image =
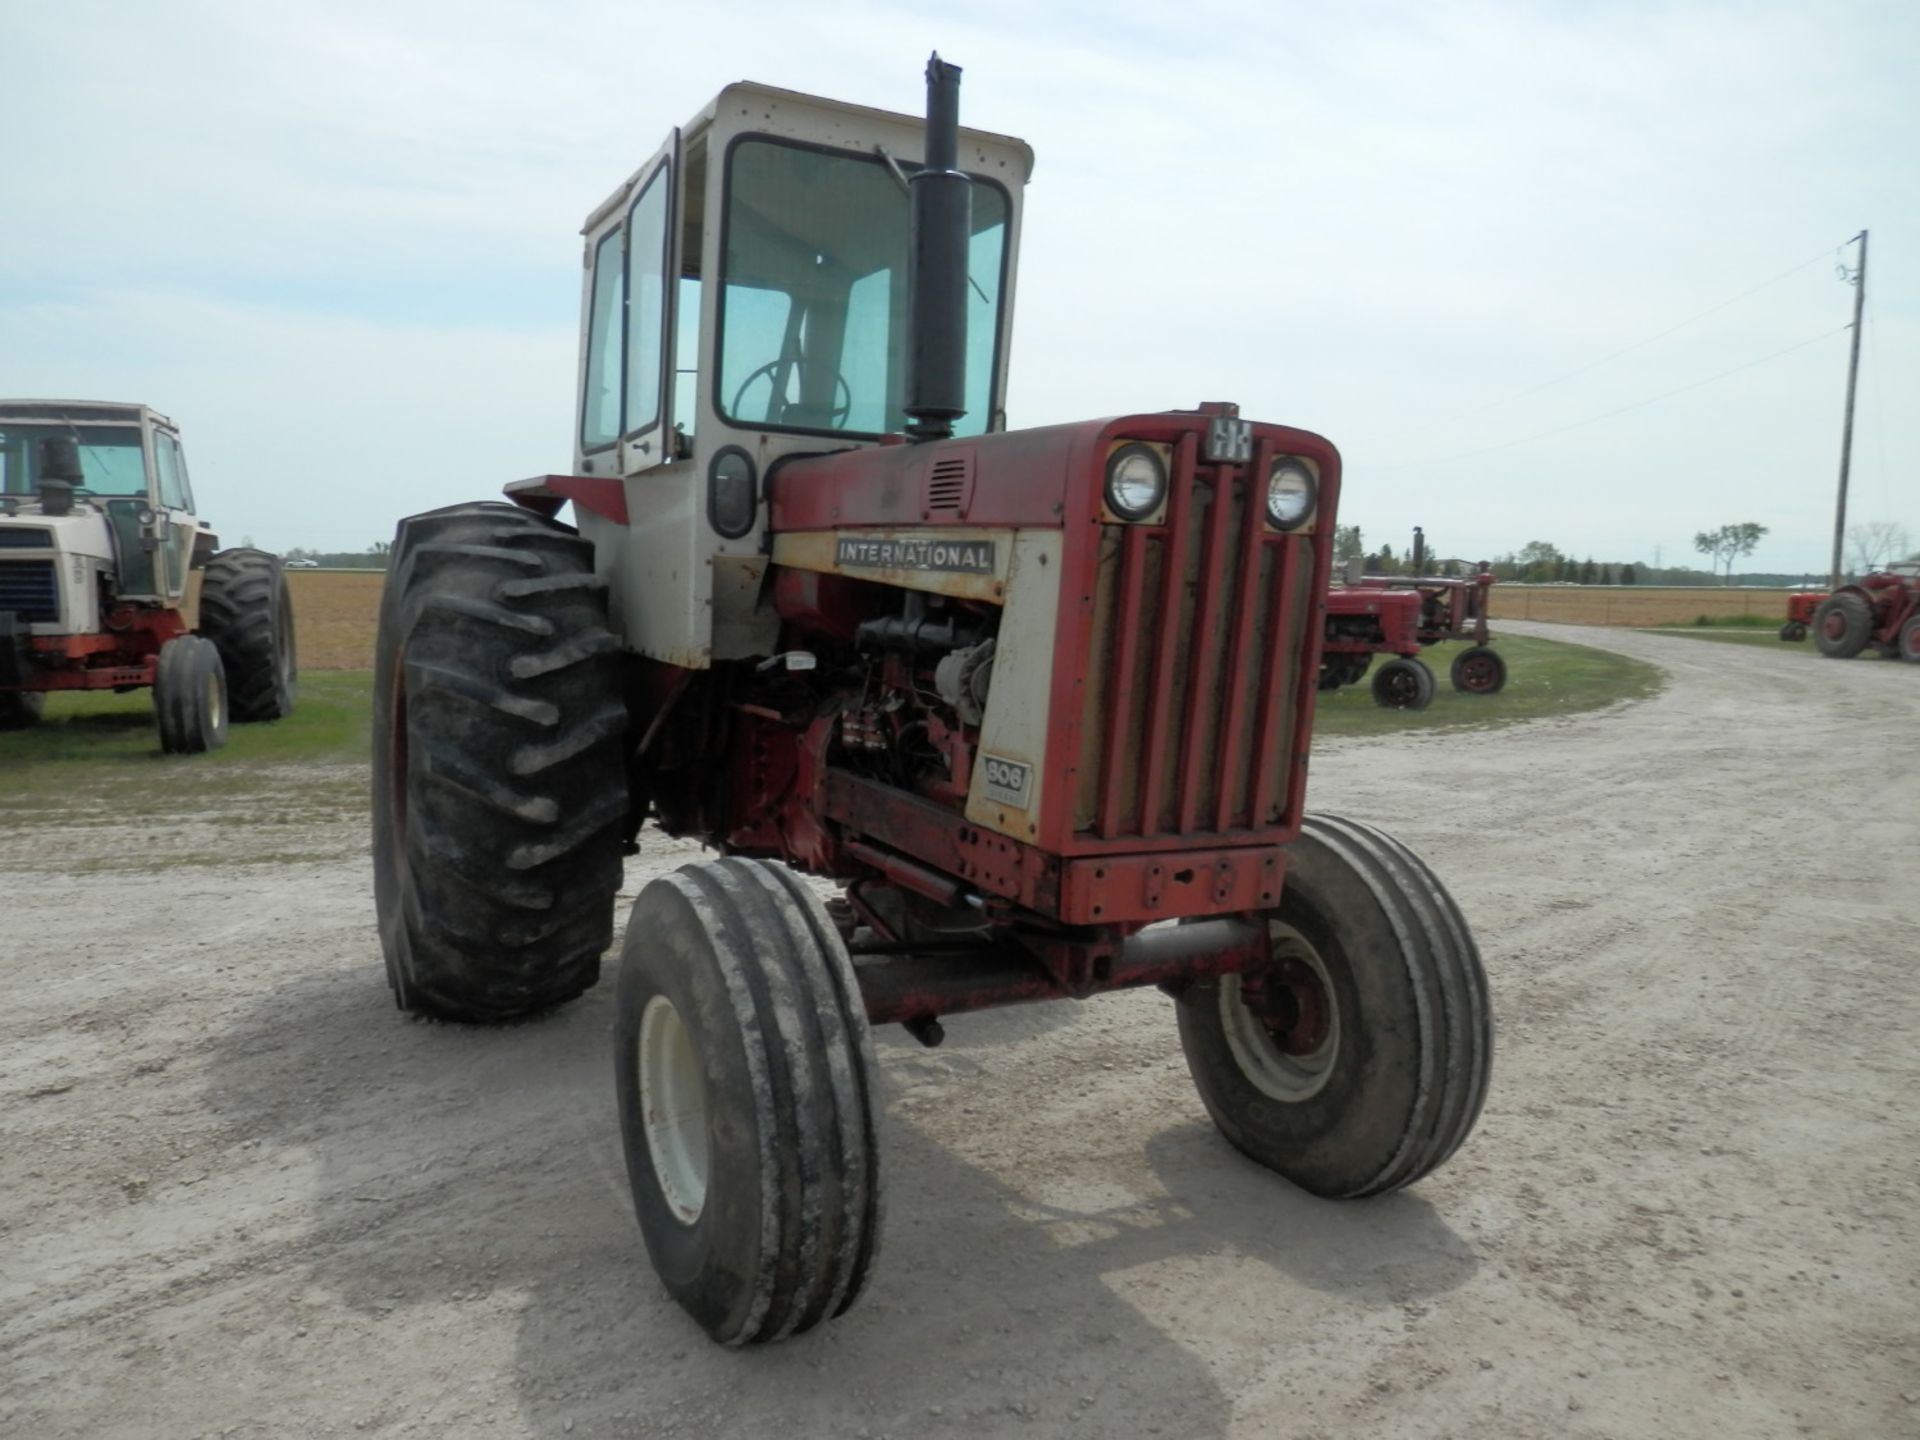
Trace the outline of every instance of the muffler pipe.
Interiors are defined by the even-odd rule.
[[[910,177],[908,378],[906,404],[907,432],[914,441],[950,438],[954,422],[965,414],[966,301],[971,223],[971,181],[958,167],[958,120],[960,67],[943,62],[935,52],[927,65],[927,109],[924,165]]]

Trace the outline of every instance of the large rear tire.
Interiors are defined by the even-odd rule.
[[[864,1004],[846,948],[821,899],[788,868],[768,862],[732,858],[693,863],[646,886],[627,925],[615,1021],[616,1088],[625,1154],[637,1217],[655,1269],[671,1294],[716,1341],[736,1346],[782,1339],[843,1313],[855,1302],[873,1261],[880,1227],[880,1186],[870,1080],[873,1064]]]
[[[292,605],[280,559],[261,550],[243,548],[217,552],[206,564],[200,595],[200,632],[218,647],[227,674],[232,719],[243,722],[273,721],[292,714],[296,698],[298,669]]]
[[[38,724],[43,716],[45,701],[45,692],[25,691],[0,692],[0,731],[24,729]]]
[[[591,547],[570,528],[511,505],[479,502],[403,519],[392,548],[376,653],[372,796],[376,903],[389,980],[400,1008],[473,1023],[511,1020],[573,998],[594,984],[611,937],[628,797],[620,740],[626,727],[615,640],[607,625],[605,582],[593,574]]]
[[[1487,1091],[1494,1046],[1487,981],[1468,926],[1440,881],[1408,848],[1370,825],[1311,814],[1290,850],[1281,903],[1269,916],[1274,961],[1268,970],[1192,984],[1182,992],[1177,1017],[1187,1063],[1206,1108],[1225,1137],[1246,1155],[1318,1196],[1346,1198],[1381,1194],[1416,1182],[1446,1160],[1473,1129]]]
[[[1491,647],[1476,645],[1461,652],[1455,657],[1450,670],[1450,682],[1457,692],[1478,695],[1498,694],[1507,683],[1508,673],[1504,657]]]
[[[158,657],[153,688],[153,705],[161,750],[169,754],[197,754],[216,749],[225,744],[228,731],[228,707],[226,679],[220,654],[212,642],[198,635],[178,635],[164,644]]]
[[[1863,597],[1850,591],[1829,596],[1816,610],[1813,625],[1814,642],[1822,654],[1830,658],[1848,659],[1857,656],[1866,646],[1872,631],[1872,609]]]

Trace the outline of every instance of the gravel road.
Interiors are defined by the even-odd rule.
[[[744,1354],[712,1348],[654,1283],[632,1218],[612,1121],[609,986],[541,1021],[497,1033],[409,1022],[391,1009],[374,942],[363,823],[344,817],[310,827],[289,861],[281,825],[225,824],[235,864],[168,864],[163,825],[86,831],[0,813],[0,1434],[23,1437],[412,1436],[1629,1437],[1920,1436],[1920,907],[1912,889],[1920,787],[1920,673],[1677,638],[1512,624],[1650,659],[1670,672],[1664,694],[1619,711],[1498,731],[1331,743],[1315,756],[1316,806],[1388,825],[1436,864],[1474,922],[1493,979],[1501,1051],[1481,1128],[1452,1164],[1410,1192],[1360,1204],[1313,1201],[1242,1160],[1211,1130],[1180,1061],[1169,1001],[1154,993],[956,1018],[939,1051],[881,1032],[889,1216],[876,1281],[854,1314],[797,1342]],[[628,871],[626,894],[695,852],[659,839]]]

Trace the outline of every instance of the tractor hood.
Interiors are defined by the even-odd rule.
[[[77,500],[71,512],[58,516],[45,516],[32,502],[19,506],[15,514],[0,513],[0,557],[25,556],[33,552],[78,555],[111,565],[114,555],[106,516],[84,500]]]

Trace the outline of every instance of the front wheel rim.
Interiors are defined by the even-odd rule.
[[[1255,976],[1228,975],[1221,980],[1219,999],[1220,1015],[1228,1047],[1244,1077],[1264,1094],[1282,1103],[1297,1104],[1312,1098],[1328,1084],[1338,1059],[1341,1040],[1340,1012],[1326,965],[1315,949],[1294,927],[1275,922],[1270,924],[1270,968]],[[1258,1014],[1250,1000],[1261,1002]]]
[[[642,1122],[655,1179],[671,1213],[680,1224],[692,1226],[703,1212],[708,1189],[710,1164],[705,1086],[691,1038],[674,1005],[662,995],[650,998],[641,1017],[636,1057]]]

